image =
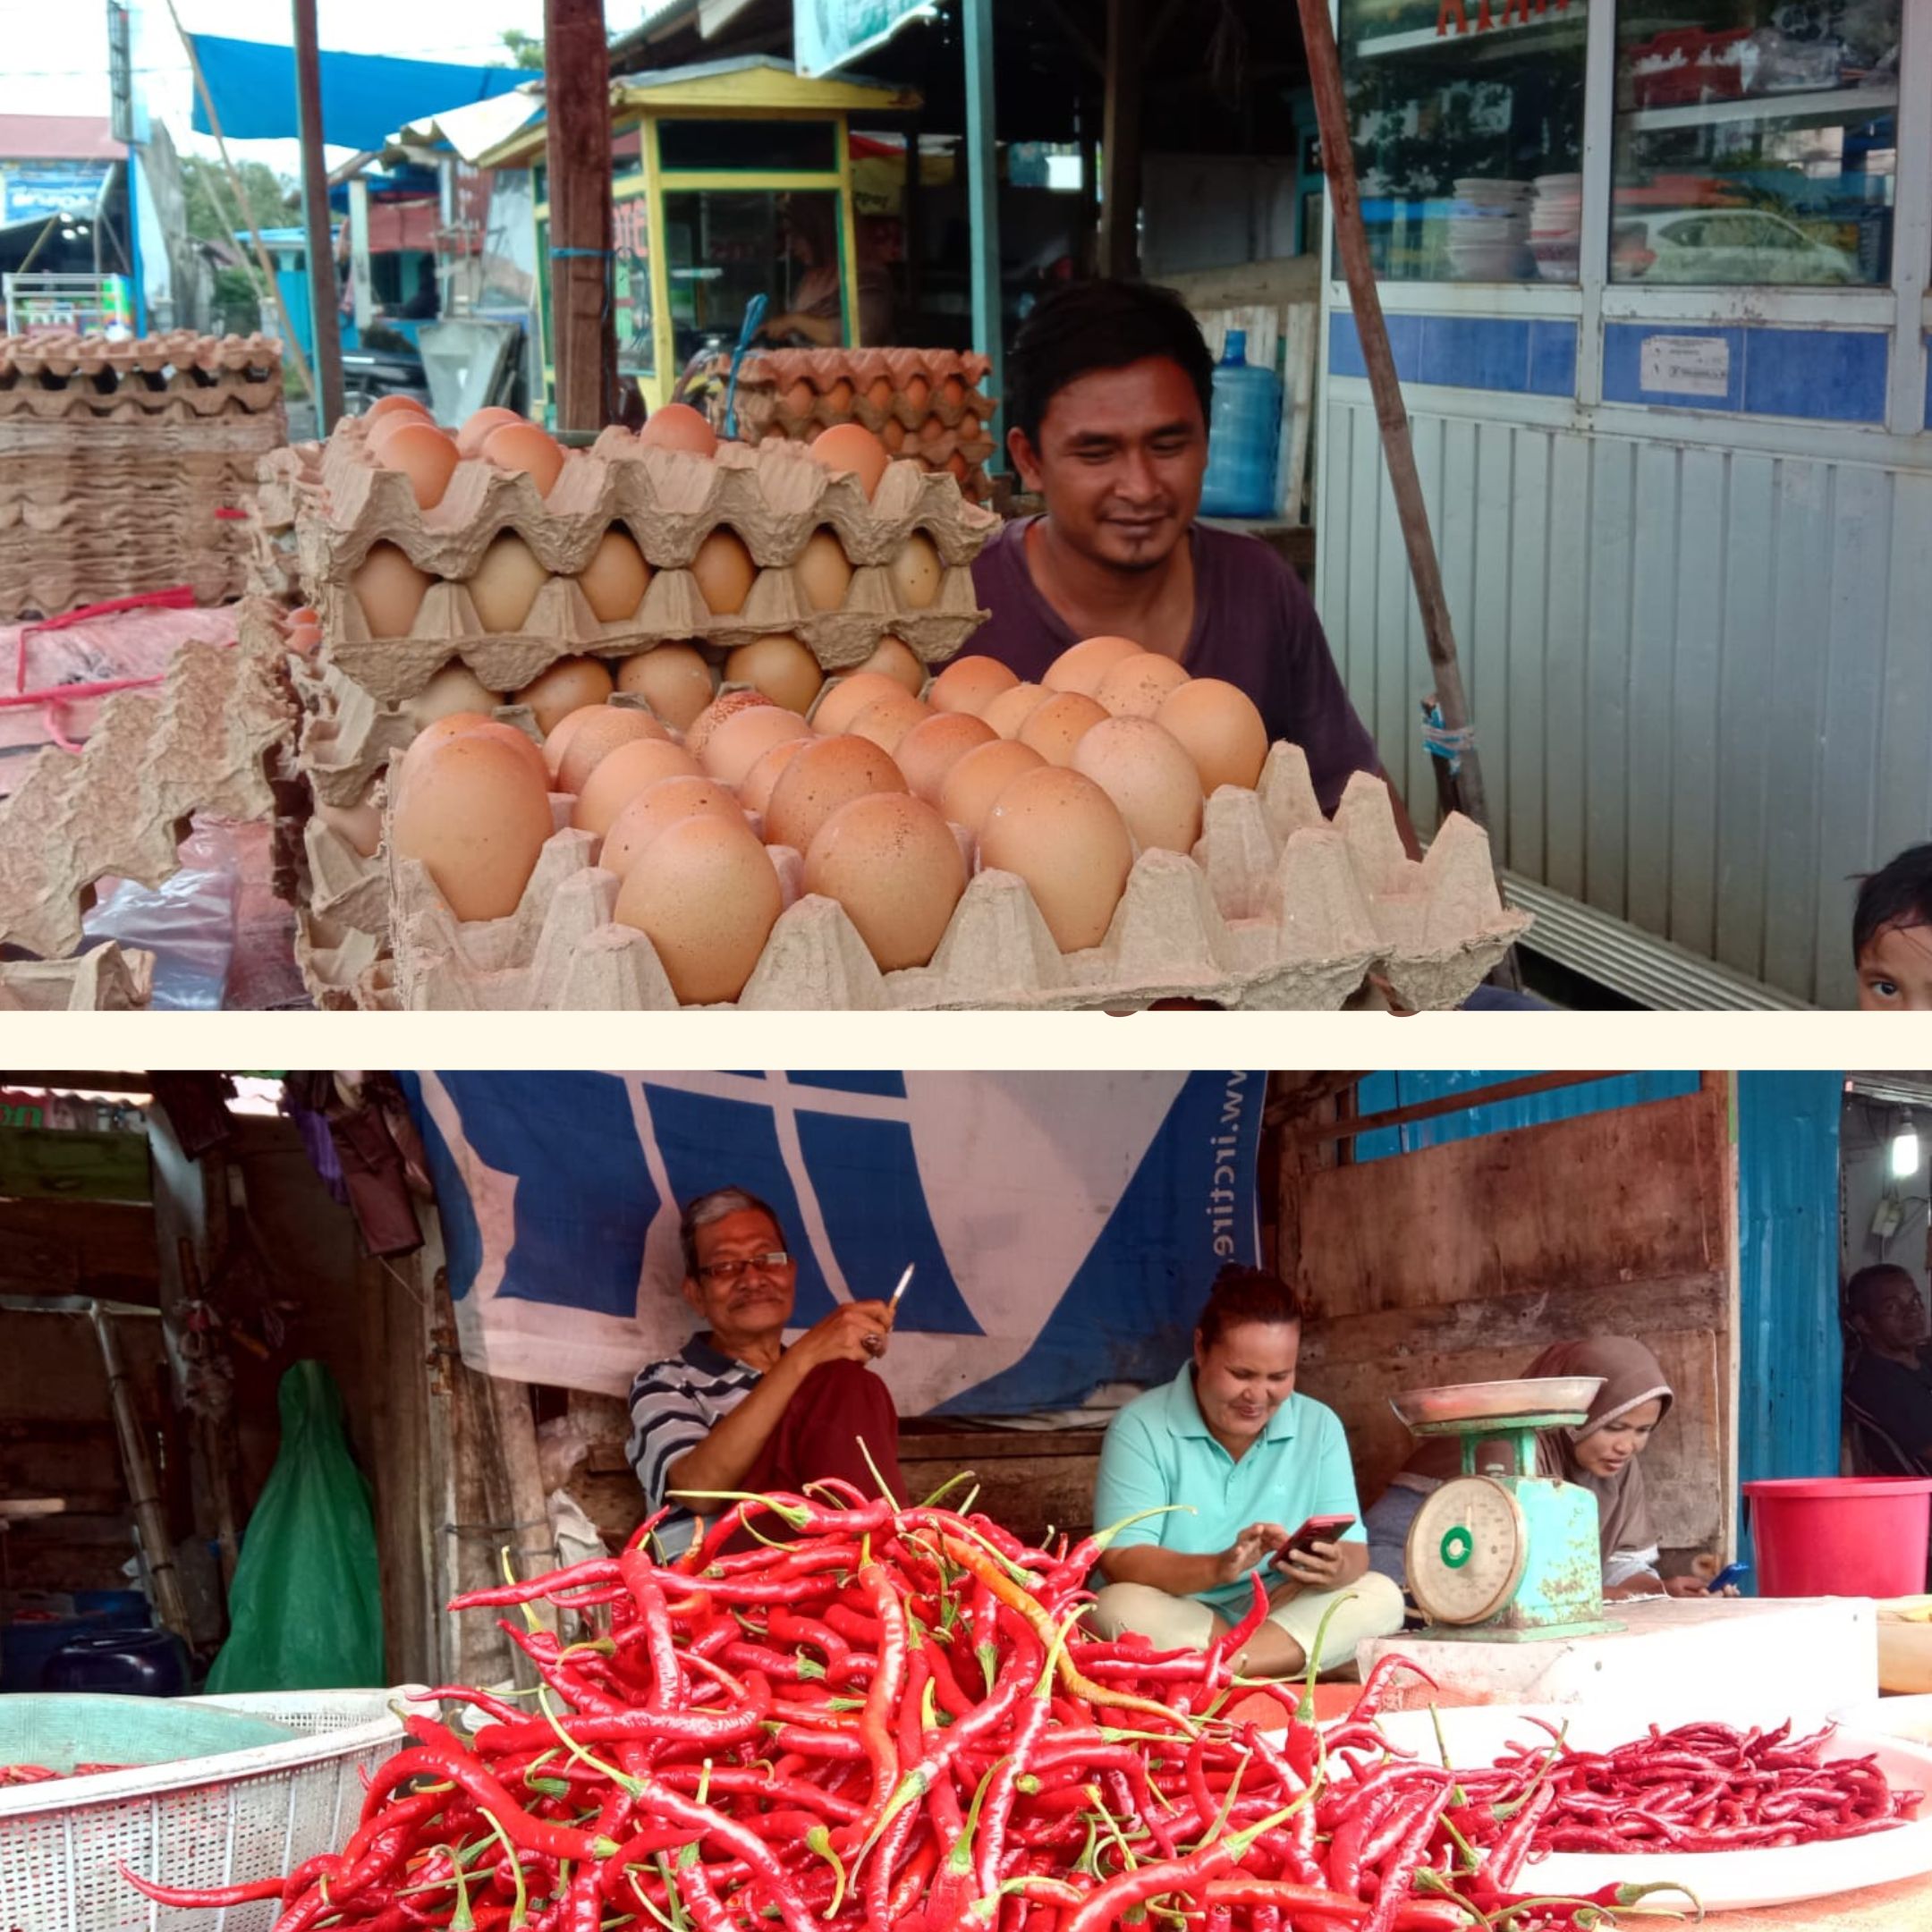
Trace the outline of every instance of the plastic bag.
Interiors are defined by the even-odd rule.
[[[151,1008],[176,1010],[216,1010],[221,1008],[236,946],[238,909],[242,887],[241,863],[233,838],[218,825],[200,825],[178,848],[182,868],[154,888],[121,879],[84,917],[83,928],[89,945],[109,940],[152,953],[156,958]]]
[[[231,1632],[210,1672],[206,1690],[212,1694],[287,1690],[379,1687],[386,1683],[377,1549],[368,1482],[354,1463],[343,1432],[340,1391],[324,1364],[309,1360],[292,1365],[279,1385],[282,1446],[246,1531],[231,1594]]]

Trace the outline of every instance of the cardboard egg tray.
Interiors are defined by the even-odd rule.
[[[83,899],[97,881],[111,876],[157,886],[179,869],[178,845],[185,823],[199,812],[241,819],[268,818],[275,807],[270,775],[292,747],[297,711],[278,651],[188,642],[175,651],[161,685],[117,692],[106,699],[80,757],[50,747],[38,753],[16,791],[0,807],[0,940],[52,962],[74,953],[82,943]]]
[[[239,414],[280,414],[283,408],[282,343],[264,335],[217,338],[177,331],[125,342],[54,334],[0,337],[0,419],[17,416],[45,421],[152,416],[167,421]]]
[[[150,1004],[154,972],[154,954],[108,942],[73,960],[0,963],[0,1013],[140,1011]]]
[[[1332,823],[1322,817],[1299,748],[1276,744],[1256,791],[1223,788],[1209,803],[1201,839],[1191,857],[1156,850],[1140,854],[1103,944],[1071,956],[1059,953],[1023,881],[996,869],[973,876],[930,965],[881,974],[843,909],[826,897],[798,895],[802,862],[794,852],[773,851],[787,902],[738,1005],[780,1010],[1131,1009],[1177,997],[1254,1010],[1336,1010],[1376,972],[1402,1004],[1419,1010],[1451,1007],[1466,998],[1530,922],[1500,904],[1485,834],[1470,820],[1451,817],[1419,864],[1402,854],[1385,785],[1368,775],[1353,779]],[[667,1010],[677,1004],[648,938],[613,919],[619,881],[592,863],[593,836],[567,827],[568,799],[553,799],[558,819],[515,913],[496,921],[459,923],[419,863],[387,855],[395,962],[381,992],[407,1010]]]
[[[951,478],[925,474],[911,462],[891,465],[869,503],[853,477],[834,476],[796,447],[723,445],[714,459],[640,446],[627,432],[614,428],[570,462],[546,501],[528,477],[479,462],[460,462],[443,501],[427,514],[417,506],[405,478],[367,461],[360,421],[348,422],[320,453],[301,450],[265,465],[262,516],[270,530],[284,515],[295,525],[301,580],[320,614],[328,660],[386,705],[413,697],[443,665],[460,657],[492,691],[516,691],[563,656],[630,657],[662,641],[690,640],[726,648],[777,631],[798,635],[828,669],[861,664],[889,633],[932,665],[951,657],[981,621],[970,567],[997,521],[966,500]],[[549,576],[519,631],[486,632],[465,587],[492,540],[505,530],[520,534]],[[433,581],[407,637],[375,639],[351,582],[371,548],[381,540],[396,544]],[[574,580],[612,524],[625,526],[654,572],[639,609],[623,622],[600,623]],[[706,538],[721,526],[738,533],[759,571],[741,612],[713,615],[688,567]],[[820,528],[834,530],[855,572],[840,609],[817,612],[807,602],[794,570],[805,545]],[[886,568],[915,532],[930,538],[945,567],[935,602],[917,610],[898,602]]]

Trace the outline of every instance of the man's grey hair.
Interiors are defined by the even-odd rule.
[[[682,1207],[679,1233],[686,1279],[697,1279],[699,1267],[696,1241],[697,1230],[734,1214],[750,1211],[760,1212],[768,1220],[781,1244],[784,1238],[781,1220],[768,1204],[745,1190],[727,1186],[694,1198]]]

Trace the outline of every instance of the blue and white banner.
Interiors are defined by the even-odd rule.
[[[794,1326],[806,1328],[840,1301],[887,1295],[907,1262],[916,1266],[882,1369],[902,1413],[1017,1414],[1078,1407],[1101,1389],[1165,1379],[1180,1364],[1213,1275],[1223,1262],[1257,1259],[1256,1162],[1266,1086],[1262,1072],[737,1073],[429,1072],[404,1076],[430,1153],[464,1360],[491,1374],[623,1394],[638,1366],[681,1348],[691,1330],[677,1241],[680,1202],[720,1186],[742,1186],[773,1205],[799,1267]]]

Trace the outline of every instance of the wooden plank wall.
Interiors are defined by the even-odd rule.
[[[1369,1163],[1312,1166],[1291,1154],[1283,1169],[1279,1264],[1314,1309],[1303,1343],[1301,1387],[1337,1409],[1347,1427],[1364,1504],[1379,1495],[1413,1446],[1386,1399],[1402,1387],[1515,1377],[1548,1342],[1595,1334],[1632,1334],[1655,1349],[1674,1386],[1675,1408],[1645,1458],[1646,1480],[1666,1548],[1719,1548],[1726,1532],[1733,1467],[1731,1419],[1732,1229],[1727,1104],[1720,1076],[1709,1076],[1702,1091],[1678,1098],[1452,1142]]]

